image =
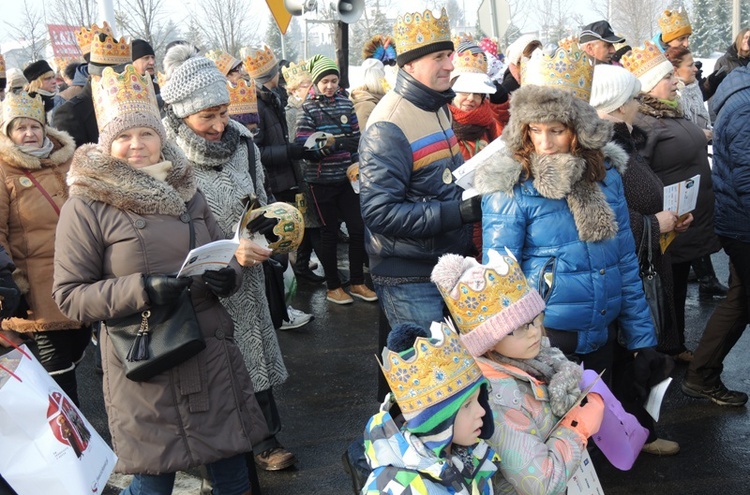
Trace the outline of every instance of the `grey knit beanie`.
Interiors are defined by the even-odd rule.
[[[116,137],[126,130],[141,127],[147,127],[153,129],[159,136],[163,147],[167,140],[166,133],[162,123],[157,114],[142,112],[132,112],[119,115],[111,121],[100,131],[98,143],[100,148],[108,155],[110,152],[112,143]]]
[[[206,57],[196,55],[192,46],[178,45],[171,48],[167,53],[164,60],[164,65],[167,78],[167,82],[161,89],[161,95],[165,103],[170,104],[176,116],[180,118],[184,118],[208,108],[229,104],[230,99],[225,76],[219,71],[215,63]]]

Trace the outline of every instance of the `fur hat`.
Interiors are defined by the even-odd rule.
[[[225,77],[219,70],[214,62],[205,57],[196,55],[194,48],[189,45],[176,45],[169,50],[164,59],[164,65],[167,78],[167,82],[161,89],[161,95],[165,103],[170,104],[176,116],[181,119],[199,112],[204,109],[229,104],[230,100]]]
[[[49,72],[54,72],[52,68],[47,61],[42,59],[31,63],[23,70],[23,74],[26,79],[31,82],[48,73]]]
[[[630,99],[636,96],[641,91],[641,84],[637,78],[627,70],[618,66],[599,64],[595,66],[590,100],[590,104],[598,111],[607,114],[611,113],[622,106]]]
[[[527,285],[526,279],[519,264],[511,254],[503,255],[494,250],[488,250],[489,262],[485,265],[480,265],[474,258],[451,254],[442,256],[433,270],[431,278],[441,293],[461,335],[461,341],[473,356],[481,356],[491,349],[503,338],[519,327],[534,320],[545,308],[545,304],[538,293]]]

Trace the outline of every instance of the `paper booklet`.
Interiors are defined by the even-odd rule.
[[[581,461],[578,468],[573,475],[568,481],[567,486],[567,495],[604,495],[604,492],[587,449],[584,449],[582,454]]]
[[[473,186],[474,176],[476,168],[479,164],[488,160],[500,150],[504,148],[506,143],[501,139],[494,139],[488,145],[458,168],[452,172],[457,184],[465,190],[461,199],[467,199],[479,194]]]
[[[673,184],[664,187],[663,196],[664,194],[663,209],[665,210],[675,212],[682,221],[685,216],[696,208],[698,195],[700,186],[700,175],[696,175],[689,179]],[[660,235],[660,245],[662,253],[666,252],[667,248],[678,235],[675,231]]]

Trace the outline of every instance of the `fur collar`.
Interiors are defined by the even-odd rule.
[[[72,158],[76,148],[74,141],[68,133],[47,126],[45,129],[46,136],[53,142],[53,150],[48,158],[42,159],[24,153],[4,134],[0,132],[0,159],[9,165],[19,169],[34,170],[38,170],[47,167],[56,167],[65,163]]]
[[[585,165],[583,159],[569,154],[541,155],[534,154],[531,161],[532,183],[541,197],[552,199],[565,199],[572,213],[580,239],[586,242],[594,242],[615,237],[618,227],[615,216],[598,184],[583,180]],[[500,192],[511,195],[516,184],[522,181],[522,165],[512,157],[508,149],[504,148],[478,166],[475,175],[474,186],[482,194]],[[617,144],[607,143],[602,149],[606,159],[621,175],[625,172],[629,155]]]
[[[620,146],[629,155],[644,148],[647,142],[648,137],[645,131],[641,128],[634,125],[630,131],[624,122],[617,122],[614,126],[615,132],[612,139],[614,143]]]
[[[659,119],[664,118],[682,118],[684,113],[680,106],[672,107],[666,104],[659,99],[647,94],[640,94],[637,98],[639,105],[639,112],[646,115]]]
[[[70,196],[77,196],[105,203],[138,214],[152,214],[179,215],[187,210],[185,204],[196,194],[196,184],[193,169],[177,146],[168,140],[162,149],[163,158],[172,162],[172,167],[164,182],[158,180],[120,160],[103,153],[96,145],[91,144],[82,146],[76,152],[68,176],[68,183],[70,187]]]

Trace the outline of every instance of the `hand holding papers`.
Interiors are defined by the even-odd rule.
[[[696,175],[689,179],[673,184],[664,187],[664,196],[663,209],[669,211],[675,212],[678,216],[680,220],[684,220],[685,217],[696,208],[698,195],[700,187],[700,175]],[[660,240],[661,251],[664,253],[669,245],[677,237],[677,232],[673,231],[661,235]]]

